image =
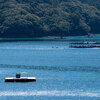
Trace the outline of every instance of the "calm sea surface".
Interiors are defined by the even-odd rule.
[[[100,49],[98,48],[69,48],[69,43],[67,42],[43,41],[36,41],[24,42],[20,41],[22,42],[0,42],[0,100],[48,100],[56,100],[54,99],[61,100],[100,100]],[[22,73],[22,76],[32,76],[37,78],[37,82],[21,83],[5,83],[4,80],[5,77],[11,77],[15,76],[16,73]]]

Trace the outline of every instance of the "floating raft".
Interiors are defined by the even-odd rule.
[[[100,48],[100,46],[93,46],[95,45],[88,46],[82,45],[84,46],[72,46],[72,45],[68,47],[73,48]]]
[[[5,82],[35,82],[36,80],[36,78],[34,77],[23,77],[19,78],[13,77],[7,77],[6,79],[5,77]]]
[[[69,43],[72,44],[100,44],[100,42],[71,42],[73,43]]]

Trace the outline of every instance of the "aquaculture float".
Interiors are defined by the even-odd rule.
[[[36,77],[20,77],[20,74],[16,74],[16,77],[7,77],[5,78],[5,82],[35,82],[36,81]]]
[[[100,48],[100,46],[92,45],[84,46],[86,45],[82,46],[83,45],[79,46],[80,45],[76,46],[72,45],[68,47],[73,48]]]
[[[69,47],[72,48],[100,48],[100,42],[90,42],[84,41],[86,42],[74,42],[70,43]]]

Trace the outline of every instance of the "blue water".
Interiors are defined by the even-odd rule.
[[[17,99],[24,100],[48,100],[46,99],[52,100],[56,100],[54,99],[61,100],[100,100],[100,49],[98,48],[85,48],[81,49],[77,48],[69,48],[69,44],[68,42],[42,41],[21,42],[23,41],[19,42],[0,42],[0,100],[19,100]],[[16,73],[21,73],[23,77],[24,76],[34,76],[38,79],[37,80],[36,82],[22,83],[5,83],[4,80],[5,77],[11,77],[15,76]],[[28,74],[23,74],[26,73]]]

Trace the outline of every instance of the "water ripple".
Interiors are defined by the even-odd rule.
[[[41,70],[45,70],[58,71],[64,71],[62,72],[67,71],[77,71],[81,72],[79,71],[84,72],[98,72],[99,73],[100,72],[100,68],[98,67],[84,66],[68,66],[64,67],[58,66],[34,66],[28,65],[30,66],[22,65],[12,65],[0,64],[0,68],[15,68],[28,69]]]
[[[26,91],[22,92],[24,91],[20,92],[15,92],[11,91],[13,92],[9,91],[0,92],[0,96],[76,96],[89,97],[100,97],[100,91],[85,91],[87,92],[79,91],[58,91],[55,90],[51,91]]]

